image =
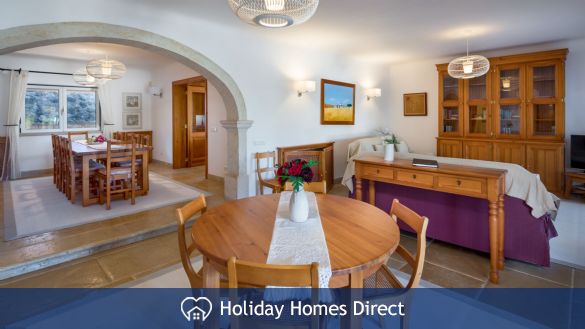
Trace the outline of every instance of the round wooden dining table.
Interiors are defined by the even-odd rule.
[[[387,213],[367,203],[350,198],[317,193],[316,198],[330,258],[332,277],[329,284],[331,288],[343,287],[362,288],[364,278],[377,271],[381,265],[385,263],[399,244],[400,235],[398,226]],[[191,234],[196,247],[203,256],[203,287],[208,288],[220,288],[220,274],[227,276],[227,260],[234,255],[239,259],[259,263],[266,263],[272,236],[280,194],[273,194],[230,201],[209,210],[193,224]]]

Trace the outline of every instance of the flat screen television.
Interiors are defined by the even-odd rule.
[[[571,135],[571,168],[584,169],[585,171],[585,135]]]

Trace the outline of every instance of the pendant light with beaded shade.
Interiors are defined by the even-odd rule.
[[[465,56],[456,58],[451,61],[448,66],[448,72],[451,77],[458,79],[469,79],[478,77],[484,75],[489,72],[490,66],[490,62],[486,57],[479,55],[469,55],[469,41],[467,41],[467,55]]]
[[[100,84],[101,80],[97,79],[94,77],[88,74],[87,69],[85,67],[78,69],[73,75],[73,80],[78,84],[84,86],[94,87]]]
[[[229,5],[235,14],[242,20],[250,24],[271,28],[280,28],[303,23],[312,17],[316,11],[320,0],[228,0]]]
[[[123,77],[127,70],[125,65],[119,61],[110,59],[106,57],[105,59],[93,60],[88,63],[86,67],[88,74],[92,76],[97,79],[108,80],[112,80],[119,79]]]

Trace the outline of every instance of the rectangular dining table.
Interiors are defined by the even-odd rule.
[[[99,202],[97,196],[91,197],[90,192],[89,169],[91,160],[106,159],[107,157],[107,153],[106,144],[88,145],[86,143],[79,141],[74,141],[72,144],[72,152],[74,157],[82,159],[82,205],[85,207]],[[143,159],[142,164],[142,176],[141,189],[135,192],[138,195],[147,195],[149,188],[149,172],[148,155],[152,147],[147,146],[136,147],[136,156]],[[120,148],[115,151],[120,155],[129,155],[130,144],[127,148]]]

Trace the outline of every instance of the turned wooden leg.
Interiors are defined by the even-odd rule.
[[[362,181],[360,178],[356,177],[355,196],[356,200],[363,201],[362,192]]]
[[[498,265],[498,258],[499,260],[498,249],[499,246],[498,241],[498,201],[489,201],[489,231],[490,253],[490,281],[496,284],[499,282]]]
[[[374,206],[375,206],[375,181],[371,180],[369,182],[369,203]]]
[[[505,240],[504,236],[505,230],[505,220],[504,205],[505,195],[500,193],[498,200],[498,269],[502,270],[504,267],[504,263],[505,259],[504,254],[504,245]]]

